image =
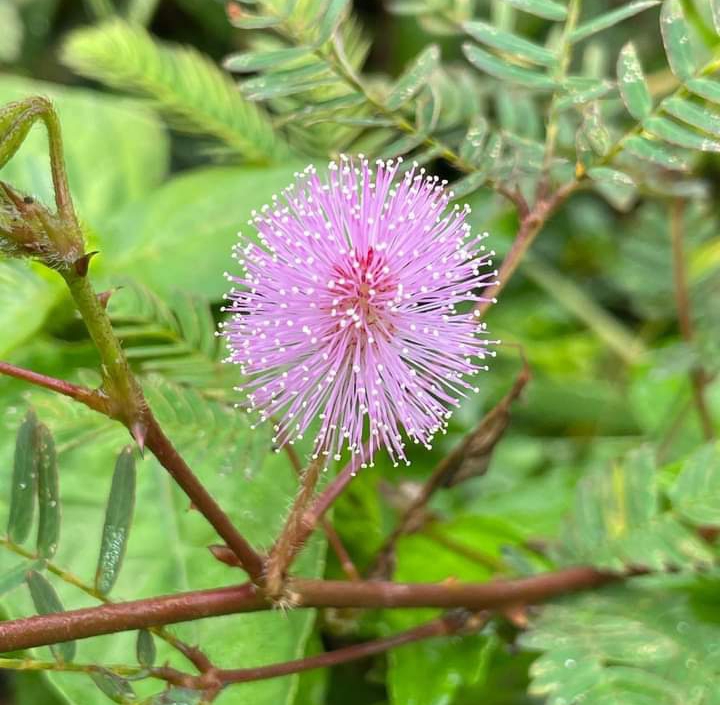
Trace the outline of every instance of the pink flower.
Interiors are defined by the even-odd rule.
[[[429,447],[435,433],[445,430],[451,409],[474,387],[468,379],[487,367],[480,363],[489,353],[472,302],[486,301],[477,291],[493,282],[497,273],[486,269],[492,263],[479,242],[488,234],[473,237],[464,219],[470,208],[447,207],[451,196],[444,189],[445,183],[414,168],[395,180],[401,160],[376,163],[375,171],[361,154],[358,163],[346,157],[330,165],[326,181],[310,165],[286,191],[248,221],[258,230],[260,245],[242,238],[234,253],[246,272],[238,277],[227,275],[235,285],[228,295],[233,316],[224,329],[232,362],[239,364],[248,379],[241,389],[262,420],[277,416],[275,443],[281,445],[301,438],[315,418],[320,420],[314,454],[339,456],[346,446],[360,457],[362,467],[370,463],[378,447],[385,446],[394,462],[407,459],[400,428],[412,439]]]

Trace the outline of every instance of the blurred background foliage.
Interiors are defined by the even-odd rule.
[[[345,152],[416,159],[454,184],[458,196],[472,205],[472,226],[488,232],[501,259],[518,230],[518,213],[496,190],[503,185],[532,200],[544,168],[558,185],[580,171],[593,177],[551,219],[486,319],[492,334],[504,341],[478,395],[466,401],[433,451],[412,450],[412,467],[394,470],[384,461],[356,478],[334,512],[334,522],[358,567],[366,570],[397,519],[437,463],[509,389],[525,355],[533,376],[486,468],[482,461],[461,484],[437,493],[420,530],[399,540],[394,577],[399,580],[489,579],[582,562],[605,567],[646,566],[662,574],[530,611],[528,632],[495,621],[480,635],[407,645],[390,654],[324,671],[231,688],[216,701],[222,705],[454,705],[719,703],[720,699],[720,634],[715,548],[697,538],[693,527],[720,524],[720,459],[711,441],[720,419],[720,248],[717,189],[720,85],[710,79],[720,50],[718,5],[709,1],[583,2],[567,72],[556,81],[557,52],[568,46],[565,3],[540,0],[360,0],[356,3],[270,0],[227,8],[215,0],[0,0],[0,102],[42,93],[55,101],[62,121],[71,185],[93,251],[93,272],[100,289],[113,290],[108,309],[156,412],[203,479],[257,545],[268,547],[294,492],[295,480],[285,455],[272,455],[266,431],[252,431],[233,406],[236,371],[220,364],[222,349],[214,336],[236,233],[303,165]],[[1,378],[0,472],[9,487],[15,431],[30,404],[55,435],[62,474],[63,538],[55,562],[91,582],[114,459],[126,441],[121,430],[64,401]],[[205,547],[214,540],[153,462],[145,458],[139,469],[136,513],[125,567],[115,592],[123,599],[234,582],[236,573],[210,558]],[[57,377],[92,382],[96,356],[57,278],[36,266],[2,260],[0,267],[0,357]],[[179,635],[203,644],[222,665],[240,667],[289,659],[412,626],[432,611],[362,613],[328,611],[323,614],[248,615],[177,627]],[[107,696],[84,676],[52,672],[6,677],[7,705],[101,703]],[[51,201],[45,137],[38,128],[0,177],[47,202]],[[683,335],[678,323],[671,227],[673,216],[682,240],[694,335]],[[98,638],[78,645],[83,661],[133,662],[134,635]],[[304,553],[303,575],[340,577],[341,569],[320,538]],[[30,595],[4,582],[3,610],[11,618],[34,612]],[[66,607],[94,604],[82,591],[53,578]],[[646,84],[614,82],[622,49],[621,73],[645,67]],[[697,413],[693,388],[700,374],[711,429]],[[544,146],[548,121],[557,128],[557,148],[548,163]],[[196,703],[193,693],[170,693],[150,703]],[[7,547],[0,557],[3,573],[25,561]],[[671,94],[677,99],[653,111],[651,106]],[[665,11],[665,50],[658,25]],[[138,698],[155,697],[139,683]]]

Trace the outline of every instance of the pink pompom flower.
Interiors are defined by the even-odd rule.
[[[486,300],[479,291],[494,282],[497,272],[490,270],[492,254],[480,244],[487,234],[473,236],[464,219],[471,209],[447,206],[452,195],[444,189],[445,183],[415,167],[399,177],[400,160],[376,162],[374,169],[361,154],[357,160],[346,157],[330,164],[324,180],[311,165],[248,222],[258,231],[259,244],[242,237],[234,252],[245,272],[240,276],[227,275],[234,285],[228,296],[232,317],[222,329],[230,350],[229,361],[239,364],[247,380],[240,389],[262,420],[277,418],[274,441],[280,446],[301,438],[316,418],[320,420],[313,453],[339,458],[346,446],[366,466],[380,447],[386,447],[394,463],[407,459],[401,428],[409,438],[428,447],[437,431],[444,432],[453,407],[474,387],[470,378],[486,368],[481,362],[492,354],[473,304]]]

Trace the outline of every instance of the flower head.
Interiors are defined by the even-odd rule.
[[[321,421],[314,452],[338,457],[346,445],[366,465],[379,447],[385,446],[394,461],[407,460],[401,427],[410,438],[429,447],[435,433],[445,429],[452,408],[473,386],[469,378],[486,368],[481,362],[488,354],[483,328],[470,302],[484,301],[478,290],[492,283],[497,272],[488,271],[491,254],[479,242],[487,235],[473,236],[464,220],[469,208],[449,207],[444,183],[415,167],[396,180],[400,161],[378,161],[374,168],[361,156],[358,162],[345,157],[330,165],[326,182],[320,178],[312,165],[296,176],[298,180],[248,221],[258,230],[260,245],[243,239],[234,252],[245,271],[241,277],[227,275],[235,285],[228,295],[234,315],[224,328],[232,362],[240,364],[248,379],[241,389],[262,420],[277,416],[275,441],[279,445],[301,438],[316,417]]]

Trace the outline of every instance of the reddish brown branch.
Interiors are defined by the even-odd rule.
[[[203,514],[227,545],[236,555],[242,567],[248,574],[254,583],[262,584],[264,575],[264,561],[235,527],[231,520],[198,479],[164,433],[152,413],[148,410],[146,417],[147,431],[145,438],[145,445],[155,456],[162,466],[166,469],[192,502],[194,507]]]
[[[460,583],[448,580],[442,583],[398,583],[379,581],[331,581],[295,579],[288,583],[288,593],[297,608],[407,608],[412,607],[463,608],[475,611],[535,603],[559,595],[600,586],[625,576],[601,571],[588,567],[577,567],[515,580],[500,580],[484,583]],[[230,614],[268,610],[272,605],[253,584],[246,583],[237,586],[179,594],[19,619],[0,623],[0,654],[65,641]]]
[[[578,182],[574,180],[559,188],[553,195],[546,199],[542,198],[528,211],[527,207],[523,208],[518,204],[518,212],[520,219],[519,227],[514,241],[499,270],[496,283],[486,289],[482,294],[487,300],[478,303],[476,309],[482,318],[494,301],[509,281],[536,237],[552,214],[571,194],[578,186]]]
[[[465,612],[450,614],[417,627],[388,637],[342,648],[297,660],[254,668],[216,671],[216,677],[225,684],[262,680],[318,668],[325,668],[375,655],[403,645],[430,638],[478,630],[487,622],[487,615],[478,616]]]
[[[71,398],[85,405],[94,410],[107,415],[109,410],[106,398],[96,391],[91,389],[16,366],[6,362],[0,362],[0,374],[6,375],[55,392]]]

